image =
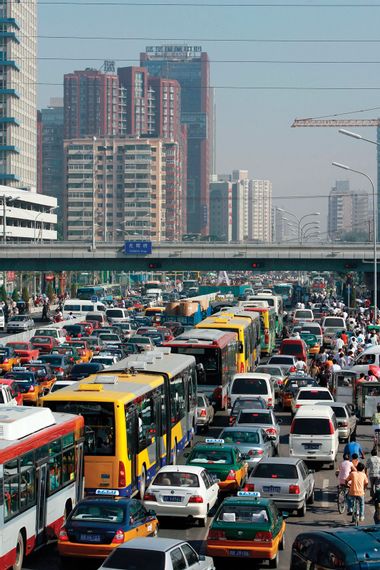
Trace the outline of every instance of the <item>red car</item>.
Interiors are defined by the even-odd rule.
[[[55,347],[59,346],[59,342],[55,338],[47,336],[33,336],[30,341],[34,348],[37,348],[41,354],[47,354],[51,352]]]
[[[39,356],[39,349],[35,347],[29,342],[7,342],[6,346],[12,347],[16,355],[20,356],[20,363],[22,364],[28,362],[32,360],[37,360]]]
[[[91,336],[95,328],[101,328],[99,327],[95,327],[95,322],[97,326],[101,324],[96,321],[82,321],[77,324],[83,325],[84,329],[84,334],[81,336]]]
[[[0,384],[8,385],[10,389],[13,398],[17,401],[17,405],[21,406],[23,403],[23,396],[16,381],[12,379],[8,379],[2,378],[0,380]]]
[[[301,339],[297,339],[287,338],[289,339],[284,339],[281,343],[279,351],[279,355],[286,355],[295,356],[296,358],[300,358],[305,362],[307,362],[308,355],[307,346],[305,342]]]
[[[169,328],[164,326],[157,326],[156,329],[164,333],[164,338],[165,342],[168,342],[174,339],[173,331]]]

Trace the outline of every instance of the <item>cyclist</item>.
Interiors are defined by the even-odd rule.
[[[380,483],[380,459],[378,456],[376,447],[374,447],[371,453],[371,457],[367,460],[366,465],[366,472],[370,482],[370,491],[371,499],[374,499],[374,495],[375,489]]]
[[[336,474],[338,478],[338,495],[342,487],[346,487],[346,480],[352,471],[356,471],[356,468],[350,459],[349,454],[343,454],[343,460],[336,471]],[[350,505],[347,496],[347,508],[349,511]]]
[[[373,414],[372,419],[372,424],[374,432],[375,445],[377,445],[379,440],[380,430],[380,401],[377,405],[377,411]]]
[[[351,460],[352,458],[353,460],[353,455],[356,454],[358,458],[359,457],[363,459],[364,459],[364,453],[359,443],[353,440],[345,445],[345,447],[343,451],[343,454],[349,454]]]
[[[352,514],[352,522],[356,522],[355,521],[353,510],[355,503],[355,497],[359,504],[359,513],[360,521],[364,521],[365,493],[366,488],[368,484],[368,479],[365,473],[365,467],[363,463],[359,462],[357,466],[357,470],[350,473],[345,482],[349,485],[348,497],[349,501],[349,507],[348,514]]]

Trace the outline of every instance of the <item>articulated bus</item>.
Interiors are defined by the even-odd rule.
[[[24,557],[48,541],[57,537],[65,519],[75,505],[83,496],[83,418],[66,414],[54,414],[48,409],[25,407],[5,407],[1,407],[0,429],[0,534],[0,570],[12,569],[21,570]]]
[[[261,346],[260,339],[261,335],[260,318],[256,313],[246,311],[244,307],[238,306],[231,307],[227,307],[219,312],[214,314],[215,317],[222,316],[228,316],[232,318],[236,317],[241,318],[249,319],[251,325],[249,328],[249,349],[252,355],[254,368],[260,363],[261,355]]]
[[[170,347],[172,354],[185,354],[194,356],[197,364],[202,364],[205,373],[198,376],[198,392],[203,392],[209,397],[211,401],[214,401],[219,409],[227,409],[228,385],[236,371],[238,349],[237,334],[220,330],[197,329],[193,328],[181,334],[171,341],[164,344],[164,347]]]
[[[137,494],[142,498],[148,483],[163,465],[176,462],[177,453],[190,442],[195,430],[196,390],[196,371],[195,360],[192,356],[172,355],[173,365],[169,365],[166,356],[160,353],[162,373],[146,370],[138,372],[136,367],[149,368],[148,362],[125,359],[95,376],[48,395],[42,399],[42,405],[50,408],[54,411],[69,411],[83,416],[85,425],[85,477],[86,493],[98,495],[129,496]]]
[[[261,333],[261,353],[266,356],[270,356],[275,348],[276,336],[276,314],[274,308],[270,307],[263,307],[251,306],[250,303],[254,304],[255,302],[246,301],[248,302],[242,302],[243,309],[248,312],[253,312],[258,314],[260,319]]]
[[[198,329],[218,329],[227,332],[233,332],[237,334],[238,342],[237,368],[238,372],[246,372],[254,370],[254,364],[252,340],[253,336],[252,329],[252,322],[247,319],[238,317],[230,317],[226,315],[217,317],[214,316],[208,317],[195,326]]]

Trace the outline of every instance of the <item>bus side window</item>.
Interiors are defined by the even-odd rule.
[[[185,415],[185,410],[186,406],[185,401],[185,394],[184,383],[183,378],[178,377],[171,381],[170,388],[170,399],[171,411],[172,423],[176,423],[180,421]]]
[[[21,479],[20,496],[20,505],[21,509],[27,506],[29,506],[35,503],[35,479],[34,456],[34,452],[30,452],[21,457],[20,464]]]

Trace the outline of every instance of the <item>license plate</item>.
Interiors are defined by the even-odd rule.
[[[305,448],[305,449],[310,450],[316,450],[320,448],[321,444],[303,444]]]
[[[98,543],[101,539],[100,535],[82,534],[81,533],[80,538],[81,541]]]
[[[263,486],[263,491],[267,493],[279,493],[281,489],[280,487],[270,486]]]
[[[164,496],[163,499],[166,502],[174,502],[179,503],[177,502],[182,502],[182,497],[174,496]]]
[[[241,550],[229,550],[229,554],[230,556],[239,557],[243,557],[243,558],[251,556],[249,551]]]

